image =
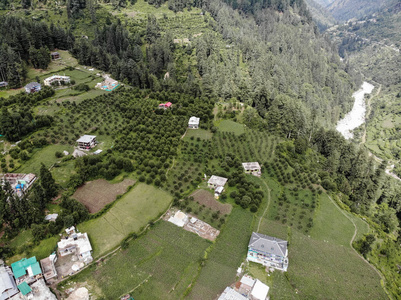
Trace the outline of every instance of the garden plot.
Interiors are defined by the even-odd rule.
[[[206,190],[200,189],[191,194],[191,196],[195,199],[193,200],[197,202],[201,205],[204,205],[209,208],[209,206],[212,210],[216,211],[220,211],[223,215],[228,214],[230,214],[232,207],[231,205],[226,203],[224,204],[221,203],[216,200],[211,192],[210,192]]]
[[[166,211],[172,199],[170,195],[162,190],[145,184],[138,184],[114,204],[108,211],[98,218],[87,221],[81,224],[79,228],[81,232],[87,232],[91,241],[93,252],[93,257],[96,258],[101,254],[109,251],[120,244],[122,240],[132,233],[139,233],[147,224],[155,219]]]
[[[133,185],[136,181],[129,179],[125,179],[121,182],[116,184],[112,184],[107,181],[103,179],[88,182],[84,185],[76,190],[73,197],[87,207],[90,213],[95,213],[99,211],[106,205],[114,201],[118,195],[124,194],[127,190],[128,187]]]

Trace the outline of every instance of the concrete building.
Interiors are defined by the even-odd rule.
[[[242,163],[242,165],[245,171],[245,173],[260,177],[261,175],[261,168],[258,162],[244,162],[246,163]]]
[[[265,235],[259,233],[253,232],[248,246],[247,260],[250,261],[262,264],[262,265],[284,271],[287,271],[288,265],[288,256],[287,241]]]
[[[78,146],[81,149],[86,149],[88,150],[96,146],[97,142],[96,140],[96,136],[90,135],[83,135],[77,140]]]
[[[194,116],[192,116],[189,120],[188,124],[188,128],[193,129],[198,129],[199,127],[200,118],[198,118]]]
[[[37,92],[41,90],[41,84],[36,82],[30,82],[32,83],[28,83],[25,87],[26,94],[27,93],[32,93]]]
[[[42,278],[42,272],[39,263],[37,261],[35,256],[32,257],[27,259],[25,258],[21,259],[21,260],[11,264],[11,269],[12,267],[13,274],[16,280],[17,285],[19,285],[23,282],[31,283]]]
[[[248,298],[242,295],[238,292],[234,290],[234,289],[230,287],[226,287],[226,288],[223,293],[222,293],[218,299],[219,300],[247,300]]]
[[[70,82],[70,77],[68,76],[57,75],[53,75],[45,79],[44,80],[44,85],[49,86],[56,82],[59,86],[62,82],[65,84],[71,83]]]
[[[40,263],[43,273],[44,278],[48,284],[49,283],[50,283],[56,279],[57,279],[57,272],[55,267],[55,263],[57,260],[57,255],[54,253],[48,257],[44,259],[41,260]]]
[[[269,298],[267,296],[269,291],[269,286],[266,285],[259,280],[257,278],[256,281],[252,289],[250,296],[251,296],[250,299],[255,300],[264,300]]]
[[[208,181],[208,187],[212,189],[215,189],[219,187],[223,187],[224,189],[224,186],[228,180],[227,178],[222,177],[214,175],[212,175]]]
[[[10,268],[2,265],[0,265],[0,300],[10,299],[11,297],[15,295],[19,292],[11,271]]]
[[[87,264],[93,260],[91,253],[92,249],[87,233],[73,233],[66,238],[57,243],[60,256],[64,256],[72,254],[76,255],[80,261],[82,261]]]
[[[188,216],[184,213],[179,210],[176,213],[168,219],[168,221],[180,227],[184,227],[184,226],[188,221]]]
[[[51,59],[53,60],[60,59],[61,58],[59,52],[52,52],[51,55]]]

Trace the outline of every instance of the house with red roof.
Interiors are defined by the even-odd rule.
[[[172,105],[172,103],[170,102],[166,102],[168,103],[163,103],[159,104],[158,108],[161,109],[167,109],[171,107]]]

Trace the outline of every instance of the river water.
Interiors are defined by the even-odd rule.
[[[373,91],[374,87],[373,85],[367,82],[363,82],[362,87],[352,95],[355,100],[352,110],[346,114],[344,118],[338,121],[336,128],[343,136],[347,139],[353,138],[352,130],[360,126],[365,122],[366,107],[365,98],[364,100],[365,94],[369,94]]]

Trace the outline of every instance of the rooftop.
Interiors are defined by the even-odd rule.
[[[223,293],[222,293],[218,299],[219,300],[247,300],[247,298],[236,291],[230,287],[226,287],[226,288]]]
[[[26,275],[27,271],[30,277],[37,275],[42,273],[39,265],[39,261],[38,263],[35,256],[28,259],[24,258],[12,264],[11,265],[14,275],[16,279]]]
[[[51,80],[56,78],[59,79],[64,79],[69,80],[70,78],[69,76],[57,75],[53,75],[49,77],[44,80]]]
[[[55,221],[57,219],[58,215],[59,214],[49,214],[45,216],[45,220],[51,221]]]
[[[189,120],[189,124],[192,125],[198,125],[200,120],[201,119],[194,116],[192,116]]]
[[[22,294],[23,295],[25,296],[26,295],[31,292],[32,292],[32,290],[26,282],[24,282],[19,285],[18,284],[18,288]]]
[[[210,184],[220,186],[224,186],[228,180],[227,178],[222,177],[214,175],[213,174],[209,180],[208,179],[208,184]]]
[[[172,216],[167,220],[170,222],[180,227],[183,227],[186,223],[188,220],[188,216],[184,213],[179,210],[179,211],[176,212],[174,216]]]
[[[76,248],[76,253],[79,255],[86,252],[91,251],[92,249],[87,233],[75,233],[77,234],[73,234],[66,239],[63,239],[57,244],[60,252],[64,249],[69,248],[75,246]]]
[[[13,278],[11,274],[9,274],[4,266],[0,266],[0,300],[3,300],[16,294],[18,291],[17,287]]]
[[[57,274],[54,263],[56,259],[56,254],[51,254],[50,256],[41,260],[40,263],[46,280],[50,279],[56,276],[57,276]]]
[[[255,283],[255,279],[252,278],[252,277],[245,275],[241,278],[240,283],[243,284],[244,284],[250,287],[254,287],[253,286]]]
[[[257,251],[259,251],[276,255],[286,257],[287,255],[287,241],[265,235],[259,233],[253,232],[247,248],[251,248]]]
[[[80,137],[77,141],[79,143],[90,143],[94,138],[95,140],[96,136],[90,135],[84,135]]]
[[[269,287],[260,281],[261,280],[256,279],[256,282],[251,292],[252,299],[259,300],[265,300],[269,291]]]
[[[242,163],[242,167],[243,166],[245,170],[251,170],[260,169],[260,166],[258,162],[244,162],[246,163]]]
[[[40,86],[40,84],[36,82],[31,82],[29,83],[24,87],[30,89],[34,88],[38,86]]]

